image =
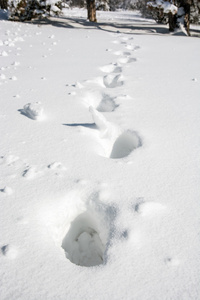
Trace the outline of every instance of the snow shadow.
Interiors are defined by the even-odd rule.
[[[92,129],[97,129],[97,127],[95,123],[73,123],[69,124],[63,124],[61,125],[72,127],[80,127],[78,126],[87,128]]]
[[[67,28],[79,30],[84,28],[89,29],[94,29],[94,30],[98,29],[104,31],[114,33],[112,32],[131,34],[135,34],[139,35],[144,34],[153,34],[151,35],[160,34],[169,34],[169,30],[167,25],[159,24],[155,24],[152,20],[146,19],[140,20],[133,15],[133,19],[126,19],[123,23],[121,17],[120,22],[98,21],[97,23],[93,22],[88,22],[86,18],[80,17],[75,17],[65,16],[57,18],[55,17],[31,20],[31,24],[42,25],[49,25],[57,27]]]

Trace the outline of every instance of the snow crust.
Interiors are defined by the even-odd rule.
[[[171,36],[166,26],[157,25],[153,20],[143,19],[138,13],[124,12],[98,12],[98,25],[86,22],[86,10],[65,10],[66,16],[61,18],[52,18],[50,22],[17,23],[7,21],[5,11],[0,12],[0,87],[1,91],[0,104],[0,294],[1,300],[75,300],[84,299],[107,300],[170,300],[199,300],[200,251],[199,228],[200,204],[199,138],[200,126],[199,110],[200,106],[200,71],[199,50],[200,46],[199,27],[191,31],[192,37],[188,38],[180,31]]]

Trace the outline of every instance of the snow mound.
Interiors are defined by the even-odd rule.
[[[43,115],[43,107],[42,107],[40,102],[37,102],[33,103],[29,103],[24,106],[23,109],[19,110],[21,113],[31,119],[36,120],[42,120],[44,116]]]
[[[2,51],[0,54],[0,56],[6,57],[7,55],[8,57],[8,53],[6,51]]]

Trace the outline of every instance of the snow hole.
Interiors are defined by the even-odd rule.
[[[111,112],[115,110],[118,106],[115,102],[113,98],[106,94],[103,94],[102,97],[102,99],[97,108],[97,111],[102,112]]]
[[[122,79],[122,78],[121,74],[116,75],[112,74],[110,74],[103,77],[103,82],[106,88],[115,88],[123,85],[124,83]]]
[[[102,114],[91,106],[90,107],[89,109],[92,115],[93,120],[100,132],[100,138],[99,140],[101,145],[104,150],[102,154],[102,156],[113,159],[120,159],[126,157],[133,151],[143,145],[141,139],[136,131],[128,130],[123,131],[123,130],[114,124],[108,122]]]
[[[123,158],[129,155],[132,151],[141,146],[141,141],[139,137],[136,132],[126,131],[125,131],[117,138],[113,146],[110,156],[110,158],[115,159]]]
[[[62,247],[64,250],[67,258],[73,263],[77,265],[86,267],[97,266],[103,264],[104,260],[104,254],[106,246],[106,242],[101,235],[101,234],[98,222],[94,216],[94,212],[86,211],[76,217],[71,223],[69,229],[62,242]]]

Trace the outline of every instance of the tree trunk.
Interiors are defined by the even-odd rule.
[[[95,0],[87,0],[87,6],[88,14],[88,18],[90,22],[97,22],[96,17],[96,11]]]
[[[190,9],[192,4],[192,0],[181,0],[180,3],[180,8],[182,7],[184,11],[184,25],[188,35],[190,36]]]
[[[3,9],[7,9],[8,8],[7,5],[7,0],[0,0],[0,8]]]
[[[176,23],[176,19],[177,19],[176,15],[173,15],[171,11],[168,15],[169,26],[169,30],[170,32],[174,32],[175,28],[177,27]]]

